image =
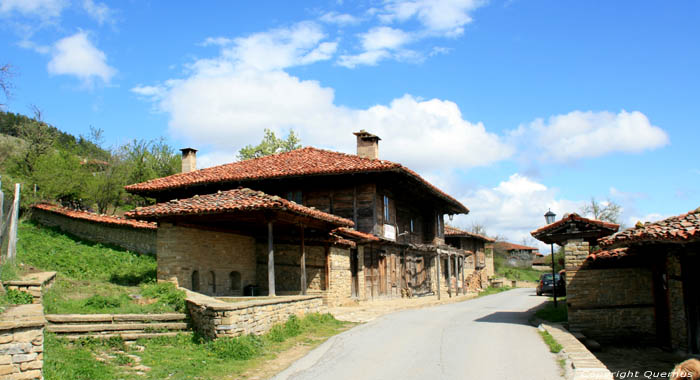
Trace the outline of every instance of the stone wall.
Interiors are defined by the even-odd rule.
[[[193,292],[187,291],[187,306],[193,328],[201,334],[211,339],[223,337],[233,337],[248,334],[262,334],[268,331],[273,325],[286,322],[291,315],[301,316],[308,313],[314,313],[323,311],[323,299],[321,295],[307,296],[282,296],[232,303],[225,302]]]
[[[42,303],[43,293],[44,290],[52,286],[55,280],[56,272],[43,272],[39,273],[35,273],[26,275],[20,280],[6,281],[2,283],[6,289],[11,289],[26,292],[33,296],[33,304],[38,304]]]
[[[144,338],[152,338],[162,336],[173,336],[187,330],[186,315],[179,313],[163,313],[159,314],[51,314],[44,316],[49,323],[46,330],[67,339],[72,340],[88,336],[100,338],[120,337],[124,340],[134,340]]]
[[[589,243],[580,239],[570,239],[567,243],[564,248],[565,252],[565,267],[568,273],[569,270],[576,270],[581,267],[588,256],[590,252],[590,248]],[[567,276],[567,285],[570,280]]]
[[[170,281],[181,287],[198,291],[205,294],[220,296],[232,296],[241,295],[244,287],[257,282],[256,273],[255,238],[235,234],[182,227],[163,222],[158,229],[157,240],[158,249],[157,258],[157,277],[159,281]],[[192,282],[199,279],[198,286]],[[197,271],[198,276],[193,276],[193,271]]]
[[[687,330],[687,323],[685,309],[683,290],[683,286],[680,260],[676,256],[668,255],[666,264],[667,268],[668,288],[670,322],[671,344],[673,348],[687,351],[688,347]]]
[[[41,305],[20,305],[9,309],[0,315],[0,379],[42,379],[43,357],[43,333],[45,322]]]
[[[495,274],[494,258],[493,251],[493,247],[491,244],[487,244],[484,250],[485,254],[485,259],[486,265],[485,272],[487,277],[493,277]],[[465,270],[465,274],[466,276],[466,272]]]
[[[573,331],[580,331],[591,338],[604,342],[627,340],[638,343],[645,342],[653,342],[655,335],[654,305],[651,270],[644,268],[613,268],[611,269],[591,269],[567,270],[567,299],[569,327]]]
[[[43,225],[60,228],[60,230],[83,239],[104,244],[110,244],[135,252],[146,254],[156,254],[156,228],[138,228],[130,226],[127,224],[119,225],[94,221],[72,217],[58,213],[36,208],[32,208],[32,219],[37,222]]]
[[[351,298],[351,283],[352,279],[350,263],[350,249],[336,246],[330,247],[330,265],[329,288],[326,294],[326,300],[329,305],[335,305]]]

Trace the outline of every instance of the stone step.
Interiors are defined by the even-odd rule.
[[[92,332],[115,331],[142,330],[183,330],[187,329],[187,323],[120,323],[118,324],[96,324],[66,325],[49,324],[46,328],[48,331],[56,333],[75,333]]]
[[[178,313],[163,313],[161,314],[47,314],[45,317],[47,321],[54,323],[63,323],[67,324],[72,323],[78,323],[80,324],[94,322],[139,322],[162,321],[182,321],[186,320],[186,314]]]
[[[132,341],[140,339],[147,339],[159,337],[171,337],[176,336],[179,334],[184,334],[188,335],[192,333],[188,331],[183,331],[181,332],[174,332],[152,333],[125,333],[103,334],[77,334],[61,335],[61,337],[72,341],[80,339],[89,336],[93,338],[106,339],[114,337],[120,337],[126,341]]]

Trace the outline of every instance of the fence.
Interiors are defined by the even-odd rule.
[[[15,186],[14,199],[6,211],[4,199],[4,194],[0,188],[0,251],[4,246],[4,242],[7,241],[6,259],[10,260],[14,259],[16,255],[17,235],[19,211],[20,199],[20,192],[21,186],[18,182]],[[0,252],[1,257],[4,252]]]

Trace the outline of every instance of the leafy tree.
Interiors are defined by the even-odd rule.
[[[581,213],[594,219],[605,221],[617,224],[620,224],[620,217],[622,210],[621,206],[609,200],[603,202],[599,202],[592,196],[591,202],[585,205],[580,209]]]
[[[10,98],[10,94],[12,86],[11,78],[13,75],[12,67],[8,64],[0,65],[0,93],[5,97],[6,101]],[[0,109],[4,108],[5,103],[0,103]]]
[[[115,209],[121,205],[124,199],[125,195],[124,187],[127,183],[126,179],[128,175],[128,166],[121,161],[117,155],[114,155],[108,162],[92,174],[87,183],[85,189],[85,196],[88,202],[95,205],[99,213],[104,214],[108,213],[110,207]]]
[[[286,138],[282,139],[277,137],[274,132],[269,129],[264,129],[264,137],[260,144],[256,145],[257,146],[248,145],[239,150],[238,157],[240,160],[244,160],[261,157],[278,153],[291,151],[301,147],[299,138],[293,130],[290,131]]]
[[[28,177],[29,181],[26,191],[31,193],[27,198],[34,201],[43,200],[55,200],[65,205],[82,206],[82,199],[84,195],[84,191],[89,175],[79,158],[69,152],[63,151],[54,151],[40,157],[37,161],[33,173]],[[33,189],[33,184],[37,184],[37,192],[35,196]]]

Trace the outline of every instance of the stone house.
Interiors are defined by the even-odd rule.
[[[493,258],[493,244],[496,240],[486,236],[462,230],[446,224],[445,229],[445,240],[446,244],[459,249],[464,250],[467,256],[460,265],[464,265],[465,280],[468,290],[472,291],[476,288],[483,288],[487,286],[488,279],[494,276],[495,272]],[[459,273],[461,268],[457,268],[453,273]],[[443,270],[443,276],[447,275],[446,270]],[[459,279],[454,279],[455,282],[459,282]]]
[[[503,255],[506,259],[506,264],[513,267],[530,268],[532,265],[535,258],[543,255],[539,253],[537,248],[506,242],[499,241],[494,244],[494,250],[498,253]]]
[[[554,227],[548,226],[532,233],[542,238],[548,235],[564,245],[567,275],[567,303],[570,329],[581,331],[586,335],[602,342],[629,342],[650,344],[695,354],[700,353],[700,277],[694,273],[700,266],[700,209],[653,223],[638,223],[635,227],[614,234],[618,225],[582,218],[576,215],[568,216],[569,220]],[[568,236],[555,230],[578,224],[579,229],[569,228]]]
[[[440,257],[460,261],[467,256],[464,250],[449,247],[445,243],[443,216],[470,212],[465,206],[402,165],[378,158],[378,137],[364,131],[356,132],[357,156],[309,147],[264,157],[196,170],[196,150],[188,148],[183,150],[183,173],[125,187],[128,192],[153,198],[160,204],[167,204],[174,199],[188,200],[245,187],[311,210],[350,221],[350,226],[330,228],[315,231],[318,242],[307,240],[307,267],[318,272],[316,291],[335,292],[339,298],[365,299],[436,293],[439,287],[450,295],[454,286],[450,287],[445,279],[436,282]],[[275,258],[274,267],[277,294],[300,292],[297,269],[299,265],[299,239],[290,239],[288,243],[277,242],[274,246]],[[258,237],[248,241],[257,251],[255,263],[257,276],[251,284],[266,289],[268,282],[264,276],[267,259],[266,239]],[[195,240],[214,229],[222,229],[224,221],[210,221],[205,228],[171,218],[158,222],[170,230],[186,225]],[[344,246],[328,241],[328,232],[347,244],[326,260],[327,245]],[[332,276],[342,277],[345,285],[335,288]],[[143,220],[144,215],[137,210],[129,216]],[[264,225],[264,214],[257,220],[248,222]],[[220,232],[213,240],[228,238]],[[193,250],[204,251],[207,247],[193,246]],[[241,231],[241,236],[251,236],[248,231]],[[453,265],[450,270],[464,267]],[[172,260],[181,259],[177,254]],[[205,252],[192,253],[198,256]]]

